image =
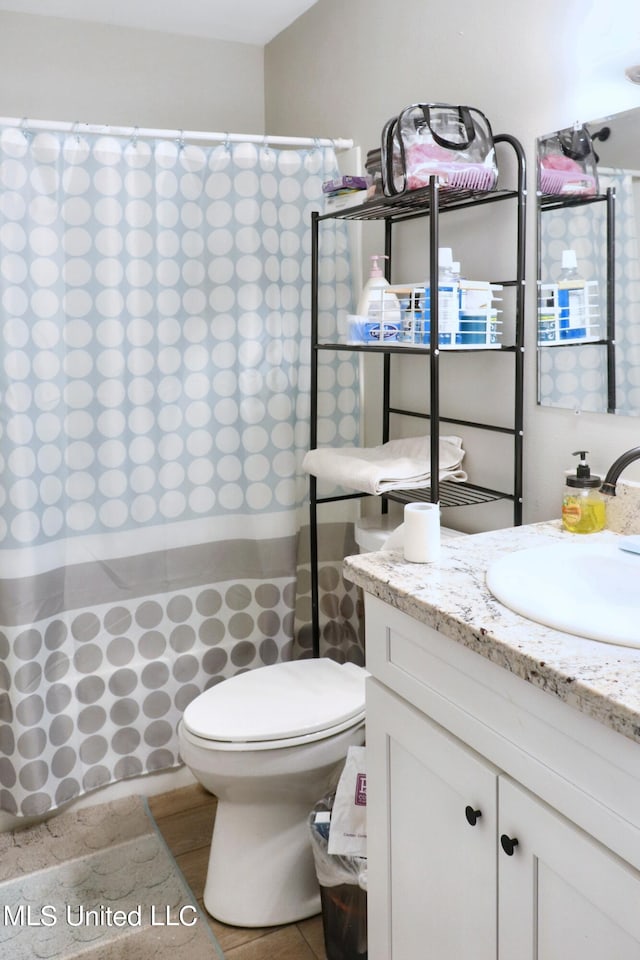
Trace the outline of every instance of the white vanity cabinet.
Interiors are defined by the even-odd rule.
[[[640,873],[590,836],[508,778],[500,777],[498,797],[500,838],[516,833],[519,842],[509,859],[500,850],[498,872],[498,940],[500,960],[519,960],[530,957],[542,960],[637,960],[640,956]]]
[[[606,960],[640,960],[640,746],[461,644],[367,594],[367,664],[371,674],[367,690],[369,960]]]
[[[367,705],[368,823],[369,960],[397,960],[421,957],[496,960],[497,857],[495,852],[497,772],[478,756],[375,681],[368,681]],[[464,815],[467,806],[482,813],[475,827],[470,826]]]

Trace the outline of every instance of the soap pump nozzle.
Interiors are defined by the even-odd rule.
[[[589,478],[591,474],[590,468],[586,460],[586,457],[589,451],[576,451],[571,455],[581,457],[576,471],[576,476],[579,478]]]
[[[371,267],[370,278],[378,278],[383,276],[383,272],[380,265],[379,261],[382,259],[389,259],[387,255],[375,254],[370,256],[371,262]]]
[[[589,451],[577,451],[572,454],[580,458],[575,474],[570,474],[566,479],[567,486],[586,488],[596,487],[600,485],[601,481],[600,477],[592,474],[589,466],[586,460],[586,457]]]

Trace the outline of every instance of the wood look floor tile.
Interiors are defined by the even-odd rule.
[[[174,813],[156,821],[159,828],[167,844],[175,857],[192,850],[210,846],[215,812],[214,805],[203,805],[180,813]]]
[[[325,960],[324,937],[322,918],[322,914],[317,916],[301,921],[296,926],[312,950],[317,960]]]
[[[148,802],[150,810],[156,822],[160,819],[175,813],[181,813],[187,810],[203,805],[216,804],[216,798],[199,784],[195,784],[165,793],[149,797]]]
[[[256,940],[264,938],[275,930],[284,929],[271,927],[263,928],[244,928],[226,925],[221,923],[209,915],[203,902],[199,900],[199,904],[204,914],[208,919],[215,936],[227,957],[228,951]]]
[[[203,896],[209,859],[209,845],[175,856],[176,861],[184,877],[197,900],[201,901]]]
[[[226,960],[318,960],[311,948],[295,925],[278,928],[272,932],[249,943],[228,950],[224,948]]]

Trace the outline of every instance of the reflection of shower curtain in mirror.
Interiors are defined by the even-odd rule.
[[[333,149],[279,150],[247,143],[202,147],[166,140],[31,131],[19,125],[0,130],[1,461],[0,554],[0,809],[34,816],[111,781],[178,764],[175,729],[184,707],[203,689],[239,671],[294,656],[300,532],[307,523],[307,478],[299,468],[308,446],[310,309],[310,212],[321,204],[321,183],[338,172]],[[322,322],[334,324],[351,306],[346,232],[332,221],[321,234]],[[354,442],[358,415],[357,367],[346,353],[336,372],[321,374],[322,414],[343,442]],[[332,653],[339,659],[357,659],[354,628],[347,624]],[[336,536],[335,565],[339,571],[344,538],[345,524]],[[334,577],[334,593],[349,589]]]
[[[638,224],[640,196],[640,171],[599,169],[600,189],[602,193],[612,186],[616,190],[615,239],[616,376],[616,412],[640,416],[640,250]],[[557,279],[563,249],[576,249],[580,274],[586,279],[598,281],[600,294],[601,337],[606,331],[606,217],[603,203],[546,211],[541,218],[541,278],[549,283]],[[539,363],[539,399],[542,404],[586,411],[607,412],[606,358],[604,347],[585,345],[541,349]]]

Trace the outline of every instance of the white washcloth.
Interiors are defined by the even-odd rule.
[[[303,469],[318,478],[330,481],[334,484],[376,495],[399,489],[429,487],[431,475],[430,452],[430,436],[394,440],[372,448],[349,447],[345,448],[320,448],[308,451],[303,460]],[[464,482],[468,475],[460,468],[464,454],[461,437],[445,436],[439,438],[439,479]]]

